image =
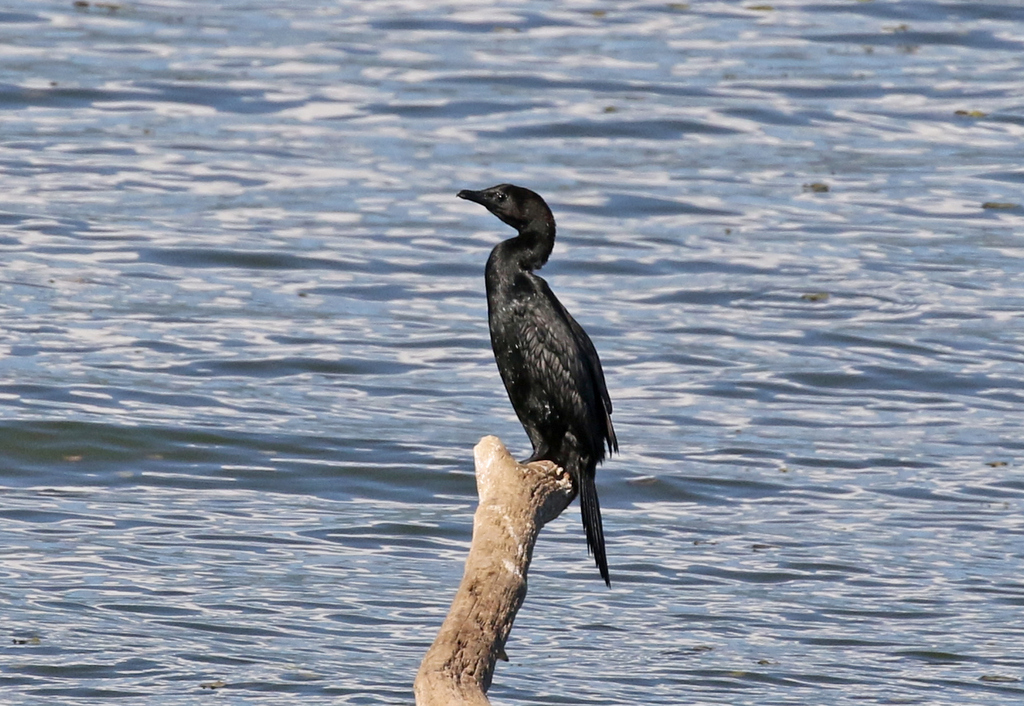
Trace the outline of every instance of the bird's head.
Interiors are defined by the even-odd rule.
[[[467,190],[460,191],[457,196],[480,204],[505,223],[521,232],[532,225],[553,228],[554,222],[550,209],[538,194],[528,189],[510,184],[502,184],[479,191]]]

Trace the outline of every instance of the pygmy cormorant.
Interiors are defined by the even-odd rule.
[[[555,296],[544,279],[533,273],[547,262],[555,241],[555,220],[545,201],[532,190],[509,184],[502,184],[481,191],[463,190],[457,196],[483,205],[495,216],[518,231],[518,235],[495,245],[487,261],[485,273],[490,335],[496,363],[512,404],[532,444],[534,454],[526,461],[551,460],[569,473],[577,488],[588,545],[605,583],[610,584],[600,510],[595,481],[596,465],[605,459],[605,450],[619,450],[610,417],[612,409],[599,357],[590,338]]]

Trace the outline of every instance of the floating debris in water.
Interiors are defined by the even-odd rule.
[[[830,191],[830,188],[827,184],[818,182],[803,184],[803,189],[805,192],[820,193],[825,193]]]
[[[826,301],[830,298],[830,294],[826,292],[812,292],[801,295],[801,299],[806,301],[813,302],[819,302]]]

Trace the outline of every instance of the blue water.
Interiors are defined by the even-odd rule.
[[[53,2],[41,0],[0,8],[0,186],[0,691],[3,704],[199,703],[411,704],[411,681],[460,580],[475,504],[472,445],[492,432],[523,456],[529,446],[504,394],[488,348],[482,268],[490,247],[512,231],[455,192],[510,181],[543,193],[559,221],[559,242],[543,275],[592,336],[605,365],[622,451],[598,472],[613,582],[606,590],[591,564],[575,506],[541,534],[529,590],[490,693],[496,704],[1019,704],[1024,697],[1024,440],[1024,5],[1008,2],[567,3]]]

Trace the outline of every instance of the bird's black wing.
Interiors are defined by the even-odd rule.
[[[533,319],[529,328],[535,330],[537,352],[546,374],[559,383],[555,396],[562,407],[559,412],[566,417],[585,423],[585,428],[572,428],[573,432],[585,442],[595,461],[604,459],[604,444],[617,451],[617,442],[610,418],[612,407],[598,355],[591,339],[556,297],[542,278],[534,275],[537,296],[550,303],[550,308],[533,306],[527,319]]]
[[[588,370],[594,387],[598,393],[602,407],[604,426],[604,439],[602,443],[606,441],[610,451],[618,451],[618,445],[611,419],[612,403],[607,388],[599,356],[589,336],[578,322],[566,311],[565,313],[578,345],[584,352]]]
[[[618,447],[610,419],[611,407],[597,353],[587,334],[560,303],[541,278],[533,276],[536,290],[526,318],[531,359],[538,364],[530,367],[542,382],[544,391],[538,398],[544,406],[550,405],[548,430],[555,438],[547,440],[557,445],[555,461],[564,467],[576,481],[588,547],[606,584],[610,585],[610,580],[599,500],[595,480],[595,465],[604,459],[606,441],[611,449]]]

